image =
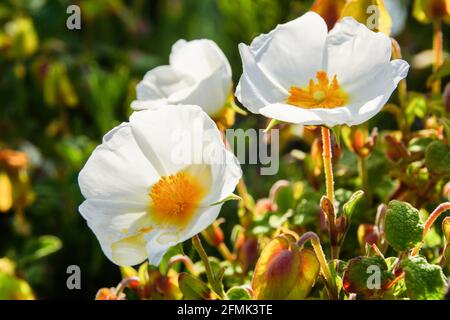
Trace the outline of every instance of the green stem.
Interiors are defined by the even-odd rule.
[[[215,293],[222,299],[224,298],[224,294],[222,286],[216,278],[212,270],[212,268],[207,255],[202,244],[199,236],[195,235],[192,239],[193,246],[194,246],[204,264],[207,277],[210,284]]]
[[[321,272],[325,280],[327,289],[330,299],[337,300],[338,296],[336,284],[333,276],[327,262],[326,257],[321,245],[320,240],[316,233],[312,232],[306,232],[297,242],[299,248],[302,248],[307,241],[311,241],[312,246],[318,260],[321,268]]]
[[[431,228],[433,224],[440,215],[444,212],[448,210],[450,210],[450,202],[447,202],[440,204],[430,215],[425,223],[425,226],[423,232],[422,241],[419,245],[414,248],[411,255],[414,256],[418,254],[425,240],[425,238],[428,232]]]
[[[366,157],[362,156],[359,156],[358,158],[359,172],[361,183],[362,190],[364,191],[369,207],[371,207],[372,203],[372,198],[369,186],[369,178],[368,174],[367,161]]]
[[[433,22],[434,31],[433,38],[434,63],[433,71],[437,71],[442,64],[443,58],[443,43],[442,22],[439,18]],[[437,94],[441,93],[441,80],[438,79],[433,82],[432,88],[432,93]]]

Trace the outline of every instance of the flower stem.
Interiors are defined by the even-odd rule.
[[[442,64],[443,60],[443,43],[442,22],[440,19],[436,19],[433,23],[434,30],[433,37],[434,62],[434,66],[433,71],[437,71]],[[437,94],[441,92],[441,80],[437,79],[434,82],[432,86],[432,93]]]
[[[326,192],[327,196],[331,201],[334,206],[334,183],[332,165],[332,153],[331,144],[330,129],[322,125],[321,129],[323,146],[323,150],[322,154],[323,160],[324,170],[326,182]]]
[[[226,244],[222,242],[222,243],[219,244],[217,248],[218,250],[224,258],[228,261],[232,262],[235,260],[235,256],[231,253],[229,249],[226,245]]]
[[[166,276],[169,271],[171,267],[173,267],[175,263],[179,262],[183,263],[185,267],[192,275],[197,276],[198,276],[198,273],[194,266],[194,265],[190,258],[184,255],[180,255],[182,254],[174,256],[169,260],[169,261],[166,268]]]
[[[298,241],[297,243],[300,249],[307,241],[311,241],[312,246],[315,253],[319,261],[320,266],[322,274],[325,279],[330,298],[333,299],[338,299],[336,285],[330,269],[324,252],[321,245],[320,240],[316,233],[312,232],[306,232]]]
[[[450,210],[450,202],[446,202],[441,204],[430,214],[430,215],[425,223],[423,234],[422,238],[423,238],[422,242],[417,246],[414,248],[411,255],[414,256],[418,254],[423,244],[426,235],[431,228],[433,224],[442,213],[448,210]]]
[[[367,162],[367,158],[363,156],[359,156],[358,159],[359,169],[359,173],[361,180],[361,186],[364,193],[368,202],[369,207],[371,207],[372,198],[371,195],[369,186],[368,173]]]
[[[224,293],[221,285],[218,280],[215,276],[212,270],[212,268],[207,255],[201,242],[200,236],[196,235],[192,238],[193,247],[194,246],[196,250],[199,254],[201,259],[203,262],[208,280],[211,286],[214,291],[219,297],[223,299],[224,297]]]

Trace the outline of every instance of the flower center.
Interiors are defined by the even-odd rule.
[[[151,187],[149,194],[151,201],[150,217],[157,223],[164,225],[174,225],[181,228],[186,227],[199,205],[206,192],[204,188],[201,184],[195,177],[184,171],[181,171],[176,174],[168,176],[161,177],[159,181]]]
[[[307,87],[303,88],[292,86],[289,91],[289,96],[287,100],[288,104],[307,109],[318,108],[322,108],[331,109],[343,106],[348,102],[348,95],[341,89],[337,79],[336,74],[330,84],[330,82],[327,73],[322,71],[316,73],[317,83],[312,79],[309,81],[309,85]]]

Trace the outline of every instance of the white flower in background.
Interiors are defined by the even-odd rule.
[[[226,57],[217,44],[210,40],[203,39],[190,41],[180,40],[173,45],[169,60],[170,65],[159,66],[147,72],[143,79],[137,86],[137,100],[133,101],[131,107],[136,111],[163,104],[191,104],[199,106],[212,117],[216,116],[224,107],[230,94],[232,86],[232,74],[230,65]]]
[[[405,0],[384,0],[384,3],[392,19],[391,34],[394,37],[398,35],[403,31],[405,26],[408,13],[407,4]]]
[[[172,246],[188,239],[200,232],[216,220],[222,204],[212,205],[225,199],[231,195],[241,176],[241,171],[235,156],[225,148],[220,134],[214,122],[198,106],[162,106],[131,114],[130,123],[123,123],[106,134],[101,145],[96,148],[80,173],[78,181],[82,194],[86,199],[79,210],[97,237],[105,254],[110,260],[119,265],[135,265],[147,259],[154,265],[159,264],[165,252]]]
[[[332,126],[341,124],[356,125],[366,121],[379,112],[395,89],[399,81],[406,77],[409,67],[408,63],[402,60],[391,61],[391,39],[384,34],[371,32],[368,28],[349,17],[343,18],[328,34],[326,22],[316,13],[310,12],[295,20],[279,26],[269,33],[261,35],[254,39],[251,45],[240,44],[239,49],[243,64],[243,73],[236,91],[236,96],[241,103],[252,112],[262,114],[267,117],[287,122],[309,125],[323,125]]]

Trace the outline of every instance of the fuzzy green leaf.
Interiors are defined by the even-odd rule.
[[[450,174],[450,147],[444,143],[440,141],[435,141],[429,145],[426,151],[425,159],[425,163],[429,171],[437,175],[445,175]]]
[[[210,298],[211,291],[205,283],[198,279],[187,273],[183,272],[179,274],[178,280],[180,289],[183,294],[184,299],[189,300],[202,300]]]
[[[343,287],[346,292],[360,294],[366,297],[370,297],[379,294],[383,291],[387,284],[394,276],[388,271],[388,267],[383,257],[380,256],[366,257],[359,256],[350,260],[346,269],[345,270],[343,280]],[[379,280],[378,286],[374,281]]]
[[[397,251],[406,251],[416,246],[421,241],[424,227],[423,223],[421,220],[419,211],[408,203],[394,200],[389,203],[385,220],[385,233],[387,242]]]
[[[410,299],[421,300],[435,300],[442,299],[445,291],[446,283],[445,277],[440,266],[430,264],[422,257],[413,257],[404,261],[402,264],[405,274],[405,281],[407,289],[407,294]]]
[[[230,300],[252,300],[249,291],[242,287],[233,287],[228,290],[227,295]]]

